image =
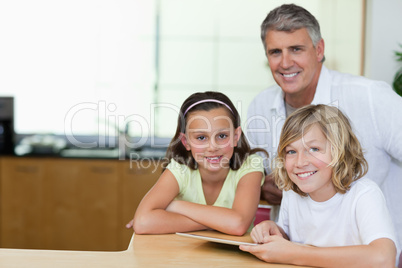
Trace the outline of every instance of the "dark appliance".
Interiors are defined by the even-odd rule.
[[[15,136],[14,129],[14,97],[0,97],[0,155],[10,155],[14,154],[14,140]]]

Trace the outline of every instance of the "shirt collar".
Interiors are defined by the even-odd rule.
[[[320,74],[313,100],[311,104],[330,104],[331,100],[331,76],[329,70],[323,65],[322,65]],[[278,92],[275,97],[273,104],[272,110],[275,111],[279,115],[285,116],[286,112],[284,100],[284,93],[280,87],[278,86],[280,90]]]
[[[329,71],[323,64],[321,70],[316,90],[313,100],[311,104],[329,104],[331,101],[331,76]]]
[[[275,97],[272,108],[270,109],[274,112],[276,112],[276,114],[286,116],[286,112],[284,98],[284,93],[280,87],[278,86],[279,89],[278,92]]]

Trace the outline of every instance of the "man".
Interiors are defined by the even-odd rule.
[[[303,8],[293,5],[283,5],[271,11],[261,25],[261,36],[272,74],[277,84],[261,92],[251,103],[248,112],[247,135],[252,146],[265,148],[269,152],[272,160],[276,153],[281,129],[285,119],[290,113],[296,109],[309,104],[326,104],[336,106],[348,116],[353,126],[355,132],[365,151],[365,156],[368,161],[369,169],[367,177],[375,181],[381,188],[385,196],[393,221],[400,246],[402,242],[402,122],[401,118],[402,110],[402,99],[391,88],[388,84],[330,70],[323,65],[324,59],[324,41],[321,36],[319,24],[313,15]],[[281,193],[275,186],[269,174],[262,188],[262,198],[267,200],[271,205],[280,205]],[[271,215],[274,221],[277,215]]]

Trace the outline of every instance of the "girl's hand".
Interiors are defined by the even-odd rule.
[[[177,200],[173,200],[173,201],[169,203],[169,204],[166,208],[165,210],[169,212],[180,213],[179,209],[179,205],[181,201]]]
[[[277,235],[272,235],[267,238],[265,243],[260,245],[251,246],[247,245],[240,245],[240,250],[248,252],[254,255],[258,258],[262,260],[267,262],[284,263],[289,263],[288,258],[293,255],[291,253],[301,246],[293,243],[285,239],[281,236]]]
[[[134,220],[133,218],[129,223],[126,224],[126,228],[128,229],[133,228]]]
[[[250,235],[254,242],[262,244],[263,243],[267,243],[270,241],[270,237],[274,235],[281,237],[283,237],[283,236],[279,228],[274,221],[263,221],[254,227]]]

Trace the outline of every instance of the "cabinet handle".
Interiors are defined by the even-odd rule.
[[[91,167],[91,172],[101,174],[110,174],[114,172],[114,169],[109,167],[94,166],[96,167]]]
[[[38,167],[34,166],[16,166],[15,171],[21,173],[31,173],[29,174],[37,173],[39,169]]]
[[[130,168],[132,169],[127,169],[126,172],[128,174],[133,174],[140,175],[147,174],[151,173],[152,168],[151,170],[146,168]]]

